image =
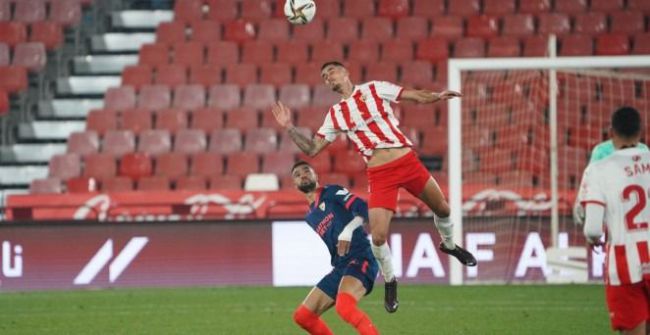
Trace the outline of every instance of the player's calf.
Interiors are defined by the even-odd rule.
[[[351,325],[362,335],[375,335],[379,333],[368,316],[357,307],[357,300],[352,295],[342,292],[337,295],[336,302],[336,311],[342,319]]]
[[[312,335],[333,335],[332,331],[328,327],[324,322],[318,315],[311,311],[304,305],[300,305],[296,310],[293,315],[294,320],[300,327],[304,329]]]

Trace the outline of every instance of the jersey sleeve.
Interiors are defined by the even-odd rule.
[[[323,138],[329,142],[333,142],[336,138],[338,131],[336,128],[332,119],[332,109],[330,109],[325,118],[323,123],[316,133],[315,137],[316,136]]]
[[[586,208],[586,204],[596,204],[600,205],[604,207],[606,203],[604,190],[600,184],[600,178],[603,178],[598,176],[597,169],[593,167],[599,164],[590,164],[586,169],[583,176],[583,182],[581,182],[581,187],[579,193],[580,201],[582,205]]]
[[[345,209],[350,211],[353,216],[359,216],[363,217],[366,222],[368,221],[368,210],[367,203],[362,199],[345,188],[340,186],[335,186],[330,190],[329,195],[333,201],[337,202],[344,206]]]
[[[389,82],[383,81],[376,81],[374,82],[377,92],[378,96],[383,99],[388,100],[392,102],[398,102],[404,89],[403,87],[394,84]]]

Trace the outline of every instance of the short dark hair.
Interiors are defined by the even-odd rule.
[[[292,173],[296,168],[303,165],[306,165],[310,167],[312,166],[307,162],[302,160],[300,160],[293,164],[290,171]]]
[[[641,117],[639,112],[633,107],[626,106],[618,109],[612,115],[611,121],[611,125],[615,132],[620,136],[625,138],[629,138],[634,137],[640,134],[641,130]]]
[[[333,65],[342,67],[346,68],[345,67],[341,62],[337,61],[327,61],[329,62],[325,62],[321,67],[321,71],[322,71],[328,66]]]

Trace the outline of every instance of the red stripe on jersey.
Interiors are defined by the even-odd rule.
[[[643,269],[644,263],[647,267],[650,262],[650,252],[648,248],[648,244],[647,241],[641,241],[636,244],[640,259],[641,264]],[[643,276],[646,279],[650,279],[650,273],[645,272],[644,271]]]
[[[341,127],[339,125],[337,120],[335,116],[335,112],[334,108],[330,108],[329,113],[330,111],[330,116],[332,120],[334,127],[337,130],[341,130]]]
[[[353,97],[357,106],[361,113],[361,115],[364,120],[368,120],[372,117],[365,102],[361,98],[361,91],[359,90]],[[375,122],[371,122],[368,126],[371,131],[382,141],[388,143],[393,143],[393,141],[386,137],[383,132]]]
[[[584,207],[586,207],[587,204],[593,204],[600,205],[604,207],[606,207],[606,204],[603,202],[595,200],[584,200],[586,201],[582,201],[581,204]]]
[[[630,277],[628,264],[627,262],[625,246],[623,245],[614,246],[614,251],[616,259],[616,267],[618,276],[620,280],[621,284],[631,284],[631,279]]]
[[[356,195],[354,195],[346,202],[345,207],[345,208],[349,210],[349,209],[352,204],[354,200],[358,198]]]
[[[383,101],[378,95],[374,84],[370,84],[369,87],[378,109],[384,121],[387,123],[391,130],[398,139],[403,146],[409,146],[404,135],[398,130],[397,130],[389,119],[387,114],[383,106]]]
[[[340,103],[340,104],[343,117],[349,130],[352,130],[356,125],[352,119],[351,119],[349,107],[345,101]],[[368,149],[373,149],[374,145],[365,134],[363,131],[357,130],[355,134],[361,141],[364,147]]]

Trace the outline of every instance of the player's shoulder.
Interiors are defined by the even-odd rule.
[[[328,184],[323,187],[323,191],[321,197],[324,198],[324,197],[331,198],[338,196],[342,196],[344,197],[351,193],[350,192],[347,188],[336,184]]]

